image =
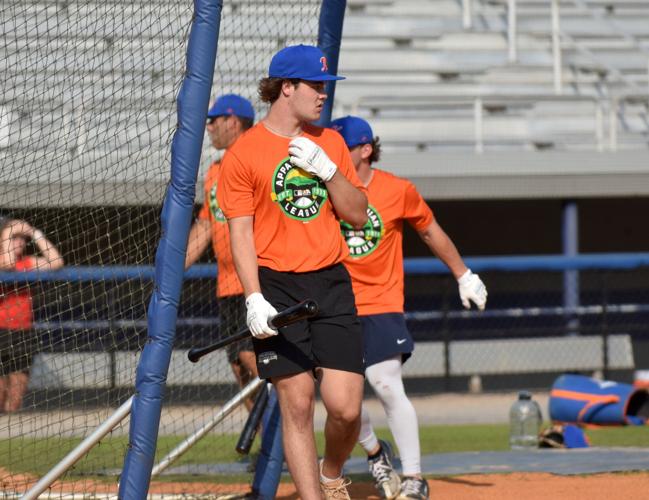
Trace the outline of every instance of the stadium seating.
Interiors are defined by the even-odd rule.
[[[634,149],[647,147],[647,98],[620,107],[614,97],[627,102],[626,95],[647,91],[649,53],[649,24],[645,22],[649,4],[641,1],[584,1],[561,2],[560,10],[562,103],[549,102],[556,93],[554,86],[550,1],[517,0],[517,57],[513,63],[507,55],[507,0],[474,1],[471,28],[463,27],[461,3],[450,0],[430,1],[397,0],[389,1],[357,0],[350,2],[345,22],[339,71],[350,78],[336,88],[337,114],[355,113],[372,119],[387,151],[416,150],[455,147],[474,149],[476,126],[482,128],[483,149],[507,149],[513,147],[566,150]],[[476,125],[476,113],[472,112],[478,97],[485,102],[499,96],[501,102],[482,110],[483,124]],[[464,97],[455,113],[449,116],[449,103],[443,100],[450,95]],[[525,99],[525,110],[521,110],[521,98]]]
[[[352,113],[371,118],[387,152],[453,150],[475,151],[524,150],[590,151],[647,149],[649,131],[648,119],[649,3],[641,0],[576,0],[561,2],[560,21],[562,55],[561,96],[557,96],[553,66],[550,2],[546,0],[517,0],[517,49],[515,62],[508,56],[506,0],[473,0],[470,27],[463,16],[462,2],[454,0],[348,0],[339,70],[349,78],[337,85],[334,115]],[[166,36],[178,28],[171,15],[191,15],[190,5],[179,5],[159,16],[155,2],[123,2],[124,20],[146,17],[151,24],[121,31],[140,37],[135,45],[129,38],[113,39],[109,8],[98,3],[76,4],[31,0],[28,8],[5,20],[5,31],[20,34],[6,40],[0,64],[5,80],[5,97],[14,107],[4,107],[0,127],[0,156],[8,155],[16,165],[32,160],[33,155],[10,155],[27,147],[60,159],[62,154],[120,154],[151,142],[155,151],[166,149],[170,137],[163,132],[175,119],[168,102],[170,90],[177,90],[180,83],[170,76],[179,63]],[[225,2],[223,17],[239,21],[222,23],[214,94],[232,90],[254,99],[259,71],[278,47],[291,41],[269,25],[257,23],[255,32],[248,35],[228,31],[251,22],[256,12],[251,2]],[[155,121],[138,110],[150,109],[151,101],[159,103],[160,114]],[[35,143],[30,131],[36,126],[52,130]],[[32,88],[39,99],[29,101],[21,96],[23,88]],[[45,38],[41,19],[56,18]],[[209,146],[206,140],[202,171],[210,161]],[[70,108],[78,95],[83,108]],[[59,29],[61,37],[52,39],[53,29]],[[152,128],[151,122],[166,124]],[[137,91],[146,86],[146,95]]]

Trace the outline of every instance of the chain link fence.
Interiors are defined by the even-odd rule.
[[[649,290],[646,286],[649,275],[649,266],[618,270],[602,256],[601,265],[606,268],[575,271],[550,270],[486,271],[480,273],[489,291],[486,311],[466,311],[461,306],[455,281],[450,275],[434,274],[406,275],[406,313],[409,327],[417,343],[414,358],[406,364],[405,375],[412,379],[430,378],[426,381],[411,381],[411,385],[422,390],[518,389],[526,387],[549,387],[559,373],[575,372],[630,380],[635,370],[649,367],[647,356],[649,315]],[[529,263],[536,268],[543,259]]]
[[[501,268],[521,257],[490,259],[466,259],[479,274],[490,291],[486,311],[462,309],[455,279],[434,258],[406,261],[405,308],[408,326],[416,342],[415,355],[405,364],[404,375],[411,391],[426,393],[444,391],[488,390],[548,387],[560,373],[575,372],[630,380],[635,370],[649,368],[648,352],[649,340],[649,265],[642,265],[642,255],[621,258],[612,254],[587,265],[588,269],[566,271],[571,262],[560,257],[531,259],[509,271]],[[74,404],[74,390],[98,390],[103,396],[119,400],[130,393],[137,354],[146,339],[146,299],[152,291],[148,267],[125,267],[112,271],[109,278],[90,267],[67,268],[66,294],[61,294],[60,278],[36,281],[30,285],[35,303],[35,326],[42,346],[35,360],[30,385],[34,405],[41,394],[65,393],[69,404]],[[214,353],[203,363],[189,367],[183,352],[189,348],[210,343],[218,339],[219,311],[214,292],[214,267],[208,264],[195,267],[185,281],[169,378],[169,398],[177,394],[201,395],[196,402],[205,397],[221,399],[231,395],[233,380],[223,353]],[[64,357],[73,341],[75,356],[86,355],[94,363],[95,375],[90,388],[87,374],[75,373]],[[101,295],[108,298],[100,304],[89,303],[83,298]],[[191,392],[179,390],[187,384],[203,389]]]

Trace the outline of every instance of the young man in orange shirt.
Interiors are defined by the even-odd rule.
[[[405,393],[402,378],[402,364],[410,357],[414,347],[412,338],[407,329],[404,316],[404,281],[402,243],[403,221],[410,223],[432,252],[445,263],[458,281],[460,298],[464,307],[469,308],[471,300],[482,310],[486,305],[487,291],[481,280],[466,267],[454,244],[437,222],[432,212],[411,182],[371,166],[380,159],[380,144],[366,121],[357,117],[350,116],[332,121],[331,127],[342,135],[348,147],[358,175],[368,191],[368,223],[359,231],[341,222],[341,230],[350,250],[350,255],[344,262],[351,275],[358,312],[364,332],[365,372],[367,379],[383,405],[390,429],[399,449],[403,470],[403,478],[401,482],[392,467],[388,444],[378,440],[372,428],[367,411],[363,411],[359,442],[368,454],[369,468],[383,497],[390,499],[428,499],[428,486],[421,473],[417,414]]]
[[[190,231],[184,268],[189,267],[199,258],[211,241],[218,268],[217,285],[217,295],[220,315],[219,336],[225,338],[232,336],[246,323],[246,309],[243,289],[236,273],[230,247],[230,238],[227,222],[218,204],[217,189],[220,178],[220,164],[217,160],[210,167],[205,177],[204,188],[204,202],[196,220]],[[281,475],[284,460],[279,411],[275,392],[271,391],[263,420],[262,444],[252,484],[252,491],[246,498],[254,500],[270,500],[275,498]],[[235,94],[227,94],[218,98],[208,112],[206,128],[213,147],[218,150],[226,150],[247,130],[253,126],[255,114],[253,106],[247,99]],[[242,387],[258,375],[251,339],[231,344],[226,349],[227,357],[238,383]]]
[[[271,380],[278,392],[282,417],[285,455],[298,495],[304,500],[327,498],[349,498],[341,468],[354,446],[358,436],[363,385],[362,334],[356,312],[350,278],[342,262],[349,252],[340,235],[338,217],[344,218],[354,227],[362,227],[366,220],[367,201],[344,141],[336,132],[311,125],[320,116],[326,96],[324,82],[340,78],[329,73],[325,56],[317,47],[300,45],[283,48],[271,60],[268,77],[259,82],[260,99],[271,104],[267,116],[242,136],[227,152],[222,161],[222,175],[217,196],[229,223],[234,260],[246,296],[247,322],[251,330],[260,376]],[[308,297],[318,302],[320,312],[316,317],[276,331],[267,322],[278,311]],[[327,410],[324,458],[318,466],[313,429],[315,394],[314,373],[320,381],[320,394]]]

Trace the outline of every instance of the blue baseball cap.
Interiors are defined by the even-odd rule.
[[[212,118],[220,116],[237,116],[242,118],[254,120],[255,114],[254,108],[248,100],[236,94],[227,94],[218,98],[208,112],[207,117]]]
[[[344,139],[346,144],[350,148],[362,144],[370,144],[373,140],[373,132],[368,122],[359,117],[353,116],[347,116],[332,121],[330,127],[340,133]]]
[[[326,58],[324,54],[318,47],[300,44],[286,47],[275,54],[270,62],[269,71],[269,77],[315,81],[341,80],[345,77],[330,74]]]

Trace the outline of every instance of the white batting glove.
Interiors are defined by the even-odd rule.
[[[479,310],[484,310],[487,299],[487,291],[485,286],[477,274],[471,273],[473,272],[469,269],[458,279],[459,293],[462,304],[466,309],[470,309],[471,307],[470,301],[474,302],[477,306]]]
[[[329,181],[335,174],[337,167],[328,157],[322,148],[306,137],[297,137],[290,142],[288,151],[291,163],[296,166],[308,172],[317,176],[325,182]]]
[[[271,336],[277,335],[278,331],[268,324],[269,320],[277,314],[277,310],[265,299],[261,293],[256,292],[249,295],[246,299],[247,314],[246,321],[248,327],[252,335],[258,339],[264,339]]]

